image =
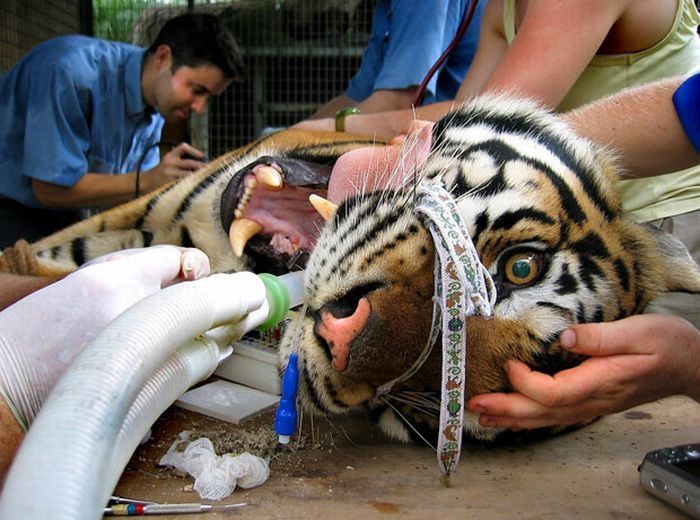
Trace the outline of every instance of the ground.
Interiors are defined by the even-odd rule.
[[[478,518],[482,519],[519,518],[594,518],[633,519],[684,518],[678,511],[646,493],[640,486],[637,467],[647,451],[671,445],[700,442],[700,405],[679,396],[604,418],[580,430],[525,445],[493,448],[465,447],[450,489],[442,487],[434,453],[427,447],[391,443],[362,418],[354,417],[331,423],[317,419],[312,429],[307,420],[300,440],[294,439],[288,448],[277,448],[271,430],[273,412],[266,412],[237,426],[173,407],[153,426],[153,438],[136,452],[126,468],[115,494],[163,502],[203,502],[192,488],[193,480],[155,465],[182,430],[194,430],[210,437],[219,451],[247,449],[272,458],[270,479],[260,487],[246,490],[238,488],[222,504],[246,502],[250,505],[235,512],[189,515],[185,518],[209,520],[226,517],[300,519],[357,517],[362,518]],[[159,518],[183,518],[176,515]]]

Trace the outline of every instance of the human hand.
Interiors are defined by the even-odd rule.
[[[0,385],[24,421],[31,422],[51,389],[76,355],[97,336],[112,319],[143,298],[179,281],[202,278],[209,274],[209,260],[200,250],[169,246],[154,246],[149,248],[120,251],[95,260],[61,280],[26,297],[0,314]]]
[[[371,191],[397,187],[412,181],[429,154],[432,141],[431,133],[434,123],[427,121],[415,120],[407,129],[403,139],[389,146],[380,145],[358,148],[345,153],[336,162],[333,168],[328,188],[328,200],[336,204],[361,191]]]
[[[672,395],[685,394],[700,402],[700,331],[684,319],[668,315],[651,314],[634,316],[614,322],[576,325],[562,332],[561,346],[575,353],[591,356],[579,366],[559,372],[551,376],[532,370],[524,364],[515,360],[508,361],[506,367],[509,379],[516,393],[497,393],[474,396],[467,403],[467,410],[480,414],[479,423],[483,426],[493,426],[518,429],[570,424],[625,410],[634,406]]]
[[[158,165],[142,174],[141,185],[143,192],[148,192],[168,182],[180,179],[203,167],[206,163],[203,161],[204,157],[204,153],[187,143],[181,143],[162,156]]]

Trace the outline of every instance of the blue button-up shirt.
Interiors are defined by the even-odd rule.
[[[469,0],[432,0],[428,1],[402,0],[378,0],[374,9],[372,33],[359,69],[350,82],[345,94],[355,101],[362,101],[378,89],[402,89],[421,84],[426,74],[450,43],[456,34],[468,5]],[[486,2],[482,0],[478,4],[472,20],[466,32],[441,68],[428,83],[423,104],[454,99],[476,51],[483,11]]]
[[[41,207],[32,194],[31,178],[67,187],[73,186],[86,173],[118,174],[136,170],[140,159],[144,170],[156,165],[160,159],[157,147],[164,121],[160,115],[144,105],[141,90],[141,68],[146,50],[132,45],[79,36],[63,36],[41,43],[26,55],[0,79],[0,197],[10,198],[30,207]]]

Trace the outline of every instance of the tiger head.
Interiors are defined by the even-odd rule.
[[[615,189],[616,172],[610,155],[574,134],[561,120],[526,101],[497,97],[476,99],[438,122],[432,130],[430,153],[415,173],[415,182],[375,191],[360,190],[343,201],[328,220],[307,263],[305,277],[305,310],[287,329],[282,343],[283,365],[291,352],[298,352],[301,398],[305,409],[322,414],[339,414],[365,407],[389,436],[406,441],[415,436],[434,433],[437,427],[441,382],[441,348],[433,348],[415,373],[404,379],[429,344],[435,292],[436,247],[423,219],[416,213],[416,191],[425,183],[439,179],[454,200],[483,266],[488,270],[497,294],[491,317],[468,317],[466,396],[510,390],[503,366],[507,359],[518,359],[548,374],[581,362],[558,346],[559,333],[570,324],[613,320],[641,312],[650,300],[666,290],[700,292],[700,274],[689,256],[671,256],[648,231],[624,219]],[[465,433],[473,439],[493,440],[503,432],[479,426],[475,416],[465,417]],[[377,389],[398,378],[401,382],[385,397],[377,398]]]

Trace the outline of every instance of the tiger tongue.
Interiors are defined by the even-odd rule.
[[[388,146],[378,145],[356,149],[346,153],[337,160],[332,172],[328,189],[328,198],[331,202],[339,204],[346,198],[359,192],[366,192],[399,186],[410,180],[423,163],[428,155],[432,141],[431,131],[435,123],[416,120],[408,130],[406,136],[393,140],[394,144]]]

